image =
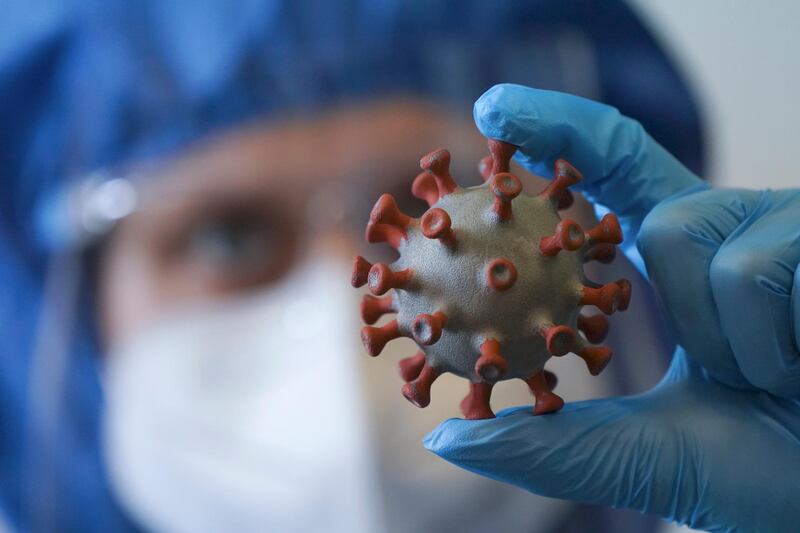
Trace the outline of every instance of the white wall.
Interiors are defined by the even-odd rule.
[[[700,100],[711,143],[709,176],[717,185],[757,188],[800,187],[800,7],[800,0],[772,0],[763,2],[738,0],[630,0],[632,4],[686,74]]]

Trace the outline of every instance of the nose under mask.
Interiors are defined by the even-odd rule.
[[[219,531],[380,531],[382,522],[371,441],[368,433],[352,331],[357,329],[350,313],[352,295],[346,285],[348,266],[330,262],[316,262],[301,269],[277,288],[196,309],[183,311],[147,327],[111,351],[103,376],[107,397],[104,415],[104,452],[111,482],[121,502],[142,525],[160,531],[190,532]]]

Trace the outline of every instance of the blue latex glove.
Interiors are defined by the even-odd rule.
[[[640,510],[708,531],[800,531],[800,241],[800,191],[711,190],[645,133],[640,125],[609,107],[574,96],[513,85],[499,85],[486,92],[475,105],[475,119],[482,134],[520,146],[517,161],[539,175],[551,177],[554,159],[565,157],[584,174],[583,193],[620,215],[630,244],[636,244],[679,344],[669,371],[658,386],[643,395],[572,403],[556,414],[534,417],[529,407],[506,410],[495,419],[477,421],[447,420],[425,438],[425,446],[441,457],[468,470],[551,497]]]

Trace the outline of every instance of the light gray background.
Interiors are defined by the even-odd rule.
[[[660,40],[687,77],[703,111],[710,145],[709,176],[715,184],[728,187],[765,188],[800,187],[800,106],[797,101],[800,90],[800,63],[798,25],[800,18],[800,3],[795,0],[771,0],[767,2],[736,0],[630,0],[632,5]]]

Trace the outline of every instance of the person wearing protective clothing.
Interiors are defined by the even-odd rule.
[[[449,419],[426,437],[425,446],[436,454],[464,468],[545,496],[639,510],[708,531],[797,531],[800,519],[800,400],[800,190],[716,190],[700,180],[647,134],[641,125],[608,106],[574,96],[515,85],[497,85],[475,103],[474,116],[481,133],[519,146],[517,161],[535,173],[546,176],[559,156],[568,159],[584,172],[583,193],[590,200],[617,213],[626,231],[625,251],[655,287],[678,345],[666,376],[652,390],[639,395],[571,403],[555,416],[530,417],[530,408],[505,409],[496,419],[476,422]]]
[[[557,502],[455,469],[419,447],[419,437],[449,414],[464,390],[437,382],[437,402],[422,413],[403,403],[393,367],[368,360],[357,343],[356,294],[346,286],[349,263],[374,198],[389,185],[407,191],[421,153],[443,144],[464,155],[458,175],[478,177],[469,155],[483,155],[486,144],[469,117],[469,108],[486,89],[502,80],[557,89],[605,101],[637,119],[691,170],[702,174],[703,146],[700,116],[686,84],[635,15],[622,2],[562,1],[277,1],[141,2],[13,0],[0,20],[0,327],[0,523],[15,531],[298,531],[576,531],[587,517],[598,531],[655,531],[661,522],[653,517]],[[637,360],[634,337],[649,327],[656,333],[639,344],[669,345],[641,312],[603,380],[574,382],[585,397],[640,390],[665,362],[659,350]],[[648,310],[645,296],[633,304]]]

